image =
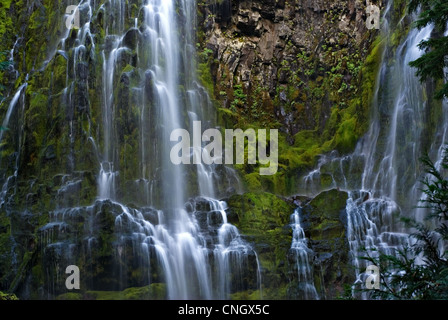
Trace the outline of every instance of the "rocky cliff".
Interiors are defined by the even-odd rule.
[[[367,127],[371,99],[379,63],[381,42],[378,38],[378,30],[367,28],[366,2],[360,1],[232,1],[225,0],[199,3],[202,14],[200,40],[203,79],[213,80],[212,93],[217,101],[223,126],[246,128],[252,126],[280,129],[280,172],[274,177],[261,177],[251,174],[252,168],[246,166],[241,168],[249,189],[256,190],[260,188],[280,194],[294,194],[297,189],[299,176],[313,167],[319,154],[335,150],[342,154],[350,151]],[[399,14],[404,11],[403,3],[396,2],[394,10]],[[378,6],[384,10],[383,2],[377,2]]]

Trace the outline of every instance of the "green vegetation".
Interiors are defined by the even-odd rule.
[[[12,25],[12,21],[11,16],[7,13],[10,8],[12,0],[3,0],[0,4],[0,36],[2,39],[6,38],[7,33],[11,30]]]
[[[211,74],[210,67],[210,66],[212,62],[212,53],[213,53],[210,49],[204,48],[204,50],[203,51],[199,53],[199,60],[197,69],[197,73],[200,83],[206,88],[208,93],[212,96],[213,96],[215,91],[214,82]]]
[[[301,50],[293,61],[283,60],[279,72],[279,78],[282,72],[287,72],[290,79],[286,85],[278,86],[275,98],[271,100],[263,87],[255,82],[251,84],[251,88],[245,90],[241,84],[234,85],[228,113],[220,112],[227,121],[220,123],[242,128],[259,128],[284,129],[284,125],[274,115],[275,106],[281,106],[287,114],[293,115],[294,122],[303,127],[313,129],[302,129],[292,136],[284,130],[279,131],[279,171],[273,176],[257,176],[258,165],[249,165],[237,166],[245,182],[247,190],[251,192],[260,191],[272,192],[276,194],[289,195],[297,188],[300,175],[312,169],[317,162],[318,156],[336,149],[343,154],[351,152],[359,139],[366,131],[368,126],[370,107],[373,98],[377,75],[385,42],[381,37],[376,37],[363,61],[359,51],[349,52],[346,48],[337,50],[323,45],[324,62]],[[323,120],[323,110],[328,108],[330,116]],[[340,61],[330,69],[331,61]],[[344,78],[351,79],[348,83]]]
[[[419,45],[420,49],[425,50],[426,53],[414,61],[410,62],[411,66],[417,69],[416,75],[420,77],[421,82],[431,78],[435,80],[443,81],[446,75],[444,68],[448,66],[447,51],[448,53],[448,36],[444,36],[444,34],[448,20],[448,6],[446,1],[436,0],[409,0],[409,12],[415,12],[421,5],[423,10],[419,13],[419,19],[415,22],[415,26],[420,29],[425,27],[429,24],[434,24],[435,30],[435,36],[429,39],[421,41]],[[448,97],[448,83],[443,83],[434,96],[438,99]]]
[[[231,294],[231,300],[259,300],[263,297],[260,295],[260,291],[255,291],[249,290],[251,291],[246,291],[238,292]]]
[[[237,108],[245,107],[245,106],[247,102],[247,96],[244,92],[241,84],[239,84],[234,86],[234,90],[233,95],[234,93],[234,98],[232,102],[231,103],[230,109],[233,111],[237,111]]]
[[[18,300],[17,296],[14,294],[10,294],[4,293],[0,291],[0,301],[3,300]]]
[[[166,289],[165,284],[158,283],[154,283],[150,285],[143,287],[136,287],[128,288],[122,291],[88,291],[80,293],[75,293],[71,292],[62,294],[56,297],[56,300],[162,300],[166,299]]]

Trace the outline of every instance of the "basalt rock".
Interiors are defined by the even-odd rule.
[[[208,54],[209,71],[214,84],[212,92],[222,110],[222,125],[239,127],[256,126],[278,128],[284,143],[279,161],[285,165],[285,172],[276,174],[284,180],[291,180],[314,167],[317,162],[318,155],[335,149],[344,154],[352,150],[357,140],[366,131],[373,87],[378,65],[365,65],[374,41],[379,33],[366,27],[366,4],[358,0],[325,2],[320,0],[308,1],[262,1],[242,0],[238,1],[206,1],[209,6],[202,6],[202,17],[201,50]],[[273,182],[262,184],[262,190],[289,196],[298,186],[295,181],[282,190]],[[305,144],[313,144],[316,148],[309,148],[298,144],[305,132],[312,132],[316,135]],[[292,160],[287,154],[289,149],[298,159]],[[383,1],[376,1],[376,5],[383,9]]]

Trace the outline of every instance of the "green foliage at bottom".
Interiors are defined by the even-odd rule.
[[[8,294],[0,291],[0,300],[19,300],[15,294]]]
[[[128,288],[122,291],[88,291],[81,293],[71,292],[59,295],[56,299],[59,300],[161,300],[166,299],[166,288],[165,284],[159,283],[154,283],[148,286]]]

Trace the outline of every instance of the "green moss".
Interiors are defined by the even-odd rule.
[[[46,114],[48,102],[48,96],[38,92],[31,94],[30,104],[26,114],[27,120],[30,125],[34,129],[32,133],[36,147],[43,145],[43,141],[46,130],[45,123],[42,119],[42,115]]]
[[[0,213],[0,256],[3,257],[0,261],[0,288],[6,288],[6,283],[10,282],[11,270],[11,259],[10,254],[13,244],[12,240],[10,236],[11,229],[10,220],[6,217],[6,213],[2,210]]]
[[[336,149],[343,153],[348,153],[353,150],[355,146],[358,139],[356,132],[356,118],[349,118],[341,123],[336,133],[334,142]]]
[[[309,232],[312,240],[322,240],[331,241],[331,239],[340,238],[345,238],[345,229],[341,212],[345,209],[348,196],[347,192],[342,192],[334,189],[320,193],[305,207],[304,211],[311,215],[312,224]]]
[[[32,258],[34,254],[34,252],[28,251],[22,256],[22,261],[17,271],[14,279],[11,284],[10,289],[10,291],[14,292],[17,288],[20,283],[22,282],[28,271],[30,267],[30,263]]]
[[[198,64],[198,77],[200,82],[206,89],[212,98],[213,96],[214,98],[214,83],[210,69],[210,65],[208,61],[207,62],[201,63]]]
[[[261,299],[266,300],[284,300],[288,299],[288,286],[289,285],[286,284],[275,287],[269,288],[263,288],[262,292]]]
[[[286,196],[295,193],[299,184],[300,174],[308,171],[313,168],[319,155],[324,151],[328,151],[329,147],[325,144],[326,150],[320,145],[318,136],[316,131],[300,131],[294,138],[296,143],[290,145],[285,134],[280,131],[278,142],[278,155],[279,165],[277,173],[273,175],[261,176],[259,173],[260,166],[258,162],[256,165],[235,165],[235,167],[241,174],[247,191],[252,192],[269,192]]]
[[[0,3],[0,36],[2,39],[6,38],[5,35],[7,31],[11,30],[12,24],[12,20],[9,11],[11,4],[12,0],[5,0]]]
[[[294,136],[296,142],[292,146],[288,143],[284,134],[280,134],[279,139],[279,165],[283,166],[283,168],[289,171],[300,170],[306,170],[312,168],[316,162],[316,158],[321,152],[319,139],[316,135],[316,132],[310,131],[302,131]]]
[[[268,193],[247,193],[243,195],[235,195],[227,200],[230,209],[229,218],[238,228],[245,237],[253,243],[259,259],[262,270],[263,284],[269,288],[278,288],[286,284],[286,267],[287,253],[291,244],[291,230],[289,226],[290,216],[294,209],[292,205],[275,195]]]
[[[291,206],[277,196],[269,193],[247,193],[241,196],[237,194],[229,199],[229,203],[232,208],[235,209],[238,216],[238,225],[240,229],[245,231],[244,234],[259,234],[266,230],[282,226],[288,223],[292,210]]]
[[[34,281],[36,285],[34,286],[37,287],[44,286],[44,272],[43,268],[41,264],[38,264],[34,266],[31,271],[33,281]]]
[[[83,300],[83,295],[81,293],[69,292],[70,293],[65,293],[60,295],[56,297],[56,300]]]
[[[326,174],[324,173],[320,175],[321,185],[321,189],[324,190],[328,188],[332,185],[333,181],[333,176],[330,174]]]
[[[234,127],[238,122],[238,114],[226,108],[219,108],[217,109],[218,115],[218,123],[222,125],[225,129],[233,129]]]
[[[318,133],[314,130],[304,130],[297,133],[294,137],[294,147],[296,147],[306,149],[312,148],[317,145],[319,144],[319,142]]]
[[[4,293],[0,291],[0,300],[19,300],[15,294],[12,294]]]
[[[244,180],[246,187],[246,189],[250,192],[258,192],[262,190],[263,190],[260,177],[261,177],[258,172],[254,172],[249,174],[244,175]]]
[[[135,68],[129,64],[127,64],[123,70],[122,72],[125,73],[132,72]]]
[[[255,291],[250,290],[246,291],[243,291],[234,293],[230,295],[230,299],[233,300],[240,300],[238,301],[245,300],[259,300],[262,298],[261,294],[259,290]]]
[[[373,100],[374,90],[384,47],[386,41],[378,35],[372,44],[368,54],[362,64],[359,68],[348,62],[347,65],[359,79],[359,88],[343,105],[348,107],[335,106],[331,109],[331,113],[325,129],[322,136],[324,141],[323,150],[335,149],[342,153],[350,153],[354,148],[358,140],[367,130],[369,121],[370,107]]]
[[[84,296],[90,299],[99,300],[161,300],[166,299],[166,285],[161,283],[154,283],[148,286],[140,287],[128,288],[122,291],[87,291]]]
[[[369,54],[366,59],[363,67],[361,71],[362,80],[361,91],[361,103],[364,107],[368,107],[373,100],[374,90],[376,84],[376,80],[382,57],[383,50],[386,43],[385,40],[378,36],[373,43]]]
[[[334,189],[327,191],[323,192],[318,195],[310,201],[309,206],[313,208],[313,215],[326,219],[339,220],[340,216],[340,211],[346,207],[346,203],[349,195],[345,192]]]

